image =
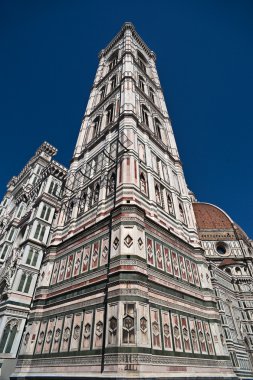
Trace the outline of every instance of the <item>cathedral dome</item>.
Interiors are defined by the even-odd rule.
[[[201,240],[205,240],[205,232],[216,233],[214,240],[223,240],[224,236],[222,233],[226,232],[226,236],[228,240],[243,240],[248,246],[252,246],[251,245],[250,239],[240,226],[235,223],[227,214],[227,213],[218,207],[214,205],[206,203],[193,202],[193,207],[197,226]],[[221,235],[217,235],[220,231]]]
[[[204,203],[193,203],[193,207],[197,224],[198,229],[202,230],[203,229],[229,229],[233,228],[233,222],[225,212],[216,206],[210,204]]]

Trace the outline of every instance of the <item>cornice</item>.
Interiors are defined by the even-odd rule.
[[[124,35],[125,31],[129,30],[133,33],[132,34],[135,39],[147,54],[152,59],[156,60],[156,56],[154,52],[148,48],[148,47],[136,31],[133,24],[130,22],[125,22],[122,27],[120,31],[118,33],[106,47],[102,50],[101,51],[99,55],[99,58],[101,58],[107,54],[115,45]]]

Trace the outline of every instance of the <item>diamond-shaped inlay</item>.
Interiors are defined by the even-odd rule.
[[[138,242],[139,247],[141,250],[143,246],[143,242],[141,238],[142,237],[139,237]]]
[[[124,240],[124,244],[129,248],[133,243],[133,241],[132,237],[128,234],[125,238]]]
[[[119,245],[119,241],[118,237],[115,237],[113,244],[114,249],[116,250],[117,249]]]

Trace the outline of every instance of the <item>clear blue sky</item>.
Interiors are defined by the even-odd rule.
[[[1,128],[0,151],[0,197],[4,194],[7,181],[20,171],[41,143],[45,140],[56,146],[59,152],[56,158],[67,167],[70,161],[98,63],[98,52],[113,38],[125,21],[133,22],[138,32],[151,49],[156,52],[158,70],[182,161],[188,186],[195,193],[198,200],[213,203],[222,208],[252,237],[253,182],[252,169],[253,107],[252,101],[253,79],[253,1],[241,0],[201,0],[113,1],[45,0],[27,1],[1,0],[0,7],[1,57],[0,62],[0,118]]]

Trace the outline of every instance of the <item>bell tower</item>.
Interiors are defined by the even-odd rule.
[[[199,376],[210,379],[234,378],[227,349],[223,340],[220,322],[206,260],[199,241],[190,193],[185,181],[182,167],[156,68],[156,57],[139,36],[131,23],[125,23],[117,35],[99,55],[99,64],[71,163],[61,201],[61,209],[44,259],[31,313],[25,330],[16,371],[12,378],[38,379],[42,375],[62,379],[68,376],[106,378],[185,378],[186,373],[189,378]]]

